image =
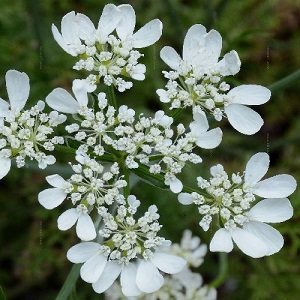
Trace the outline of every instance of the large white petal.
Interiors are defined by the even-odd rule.
[[[52,186],[58,188],[63,188],[66,182],[60,175],[56,174],[52,175],[50,175],[46,177],[46,181]]]
[[[243,252],[247,255],[252,257],[255,258],[264,257],[262,256],[268,255],[269,249],[269,248],[265,242],[252,233],[240,228],[236,228],[230,232],[233,239],[236,244],[240,249]]]
[[[259,202],[250,209],[249,214],[251,220],[270,223],[276,223],[285,221],[291,218],[293,214],[293,208],[290,202],[287,198],[277,198],[279,199],[273,198],[275,199],[265,199]]]
[[[215,233],[210,243],[209,247],[210,251],[215,252],[224,252],[228,253],[232,251],[233,249],[233,244],[231,236],[229,232],[229,231],[224,228],[221,228]]]
[[[7,101],[6,101],[1,98],[0,99],[0,117],[6,117],[8,115],[9,109],[9,105]]]
[[[179,67],[179,63],[180,65],[181,58],[174,48],[167,46],[166,46],[161,49],[160,54],[161,59],[170,67],[174,70],[177,70]]]
[[[72,113],[77,113],[79,106],[78,102],[64,89],[62,88],[56,88],[46,97],[46,101],[49,106],[54,109],[61,112],[74,114]]]
[[[160,289],[164,282],[164,278],[163,277],[159,272],[158,270],[152,262],[148,260],[142,260],[138,268],[136,280],[137,285],[140,290],[147,293],[152,293]]]
[[[206,65],[210,65],[214,66],[218,61],[221,52],[222,46],[222,38],[219,32],[215,30],[210,30],[204,37],[206,50],[205,51],[203,59],[204,59]]]
[[[284,242],[284,240],[281,234],[275,229],[267,224],[261,222],[251,221],[244,224],[242,228],[249,232],[250,232],[266,243],[269,249],[268,253],[265,255],[271,255],[278,252],[283,246]]]
[[[63,231],[70,229],[76,222],[78,220],[79,214],[76,208],[72,208],[70,209],[69,209],[60,215],[57,221],[58,228]]]
[[[118,6],[122,14],[122,15],[121,19],[116,28],[117,33],[120,39],[123,41],[128,37],[132,37],[136,22],[136,17],[135,12],[132,6],[128,4],[124,4]]]
[[[88,98],[86,85],[84,80],[76,79],[73,82],[72,86],[72,90],[80,106],[82,106],[86,107],[88,103]]]
[[[238,131],[244,134],[249,135],[255,134],[255,133],[259,131],[263,124],[263,120],[259,114],[250,108],[240,104],[236,104],[234,103],[232,104],[227,105],[229,106],[225,106],[225,112],[228,118],[229,123]]]
[[[245,173],[245,182],[251,184],[255,184],[267,173],[269,166],[270,161],[268,153],[261,152],[252,156],[249,160],[246,166]]]
[[[82,242],[84,243],[80,243],[73,246],[68,250],[67,255],[68,260],[72,262],[73,263],[83,263],[90,259],[92,257],[96,255],[100,250],[101,246],[99,243],[91,242]]]
[[[261,197],[274,198],[282,198],[287,197],[292,194],[295,190],[297,185],[296,181],[293,176],[285,174],[280,174],[282,175],[277,175],[259,182],[255,185],[253,192],[257,195]]]
[[[132,44],[134,48],[143,48],[151,45],[158,41],[162,34],[162,30],[163,26],[160,20],[156,19],[153,19],[155,20],[152,20],[146,24],[135,33],[132,37]]]
[[[92,284],[92,286],[95,292],[99,293],[99,294],[104,292],[105,291],[112,285],[119,275],[121,271],[122,267],[117,261],[108,261],[105,268],[103,272],[99,278],[96,282]]]
[[[100,35],[104,35],[108,36],[117,26],[121,18],[121,11],[115,5],[111,4],[107,4],[104,8],[98,23],[98,31],[102,34]]]
[[[96,238],[96,232],[94,224],[90,216],[86,213],[82,213],[79,217],[76,227],[76,231],[77,235],[81,240],[88,241],[92,240]]]
[[[21,111],[23,109],[29,96],[30,87],[29,82],[29,78],[27,74],[23,72],[21,72],[14,70],[10,70],[6,72],[6,86],[8,95],[10,102],[11,107],[13,108],[17,108]]]
[[[72,11],[68,13],[62,18],[61,25],[61,33],[63,38],[67,45],[76,45],[81,44],[81,42],[78,35],[78,29],[76,21],[76,16],[74,11]]]
[[[58,206],[63,202],[66,197],[67,194],[61,189],[59,188],[50,188],[44,190],[38,194],[38,200],[41,205],[47,209],[52,209]]]
[[[0,179],[1,179],[7,175],[10,170],[11,166],[11,162],[10,158],[2,157],[0,159]]]
[[[96,30],[94,25],[90,19],[86,15],[79,13],[77,13],[76,18],[78,25],[78,36],[84,40],[88,40],[91,38],[89,37],[94,35]]]
[[[107,257],[100,253],[95,255],[86,261],[83,265],[80,270],[80,275],[83,280],[89,283],[93,283],[97,281],[101,275],[107,263]]]
[[[130,263],[126,266],[124,266],[122,272],[121,270],[120,282],[122,289],[123,294],[128,297],[134,297],[139,295],[143,292],[139,289],[136,282],[137,276],[137,268],[135,264],[131,263]]]
[[[178,196],[178,200],[181,204],[185,205],[189,205],[193,203],[194,201],[194,199],[191,194],[187,193],[180,193]]]
[[[230,98],[230,103],[237,103],[247,105],[260,105],[265,103],[270,99],[271,95],[271,94],[270,90],[265,87],[258,85],[241,85],[239,86],[234,88],[229,91],[228,95]]]
[[[183,269],[186,264],[186,260],[180,257],[166,253],[158,252],[156,252],[151,259],[152,263],[159,269],[164,272],[170,274],[174,274],[179,272]]]
[[[206,29],[203,25],[199,24],[194,24],[196,25],[191,26],[188,31],[185,37],[183,45],[183,50],[182,57],[183,55],[183,60],[191,64],[191,66],[193,62],[198,56],[198,52],[201,47],[204,47],[204,36],[206,33]]]
[[[174,193],[180,193],[182,191],[183,185],[181,181],[177,178],[175,177],[174,179],[169,182],[170,186],[170,190]]]
[[[197,134],[200,133],[205,132],[208,130],[209,126],[207,118],[205,114],[203,113],[197,112],[193,114],[193,117],[194,121],[190,123],[189,128],[190,126],[191,131]]]
[[[220,128],[216,128],[206,132],[200,133],[197,138],[196,141],[197,146],[198,146],[204,149],[212,149],[216,147],[221,143],[223,134],[221,129]]]
[[[223,76],[233,75],[237,74],[240,70],[241,62],[237,53],[235,50],[233,50],[228,53],[224,55],[223,59],[218,62],[217,65],[220,69],[220,74]]]
[[[77,56],[77,54],[73,48],[68,46],[64,39],[63,38],[61,34],[57,28],[53,23],[51,28],[53,36],[55,40],[63,50],[73,56]]]

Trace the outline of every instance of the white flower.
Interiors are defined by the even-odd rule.
[[[165,179],[164,183],[169,186],[171,191],[174,193],[180,193],[182,190],[183,186],[182,182],[173,174],[171,173],[167,173],[166,172]]]
[[[11,166],[11,159],[7,157],[6,156],[1,150],[0,152],[0,179],[1,179],[7,175],[10,170]]]
[[[246,166],[246,169],[243,176],[236,174],[231,175],[232,181],[224,170],[223,166],[219,165],[212,167],[210,180],[206,180],[201,177],[197,177],[198,185],[205,192],[203,196],[195,192],[191,193],[181,193],[178,197],[179,202],[185,205],[194,204],[198,205],[199,212],[203,217],[199,224],[205,232],[209,229],[213,216],[218,218],[222,227],[215,234],[210,244],[210,250],[228,252],[233,250],[233,240],[241,250],[246,254],[255,258],[273,254],[279,251],[283,245],[283,239],[280,233],[270,226],[264,223],[271,223],[282,222],[290,218],[293,214],[293,210],[287,197],[295,191],[296,187],[296,181],[292,176],[285,174],[277,175],[267,179],[261,180],[267,172],[269,165],[269,155],[266,153],[257,153],[251,157]],[[260,201],[251,208],[254,202],[258,200],[257,197],[267,198]]]
[[[23,110],[29,96],[30,86],[27,74],[13,70],[9,70],[6,74],[6,84],[9,102],[7,102],[0,98],[0,134],[1,138],[0,153],[0,179],[7,175],[11,167],[11,159],[15,159],[18,168],[23,167],[26,163],[25,158],[28,157],[37,161],[39,168],[44,169],[49,165],[54,164],[56,160],[53,155],[47,155],[42,151],[54,151],[54,144],[62,144],[63,141],[57,137],[48,138],[54,132],[53,128],[62,123],[66,120],[66,116],[53,113],[47,114],[43,112],[45,105],[44,101],[37,101],[39,102],[28,110]]]
[[[289,201],[286,197],[293,193],[296,188],[296,181],[292,176],[284,174],[274,176],[265,180],[261,180],[268,170],[269,164],[269,157],[267,153],[258,153],[251,157],[246,166],[243,186],[245,191],[250,192],[261,197],[269,197],[255,204],[249,211],[245,212],[245,220],[241,228],[234,226],[227,229],[221,228],[215,234],[210,244],[210,251],[219,251],[230,252],[233,247],[232,239],[243,252],[248,255],[255,258],[273,254],[279,251],[283,245],[283,239],[280,233],[270,226],[263,223],[275,223],[285,221],[292,217],[293,211],[292,207]]]
[[[285,221],[291,218],[293,214],[292,206],[287,198],[281,198],[277,199],[265,199],[259,202],[254,206],[250,210],[247,214],[250,221],[245,222],[242,228],[237,227],[228,230],[224,228],[219,229],[212,238],[210,245],[210,251],[215,251],[230,252],[233,248],[233,240],[242,252],[254,258],[257,258],[271,255],[278,252],[283,247],[284,241],[282,235],[275,229],[266,223],[276,223]]]
[[[124,4],[117,7],[121,10],[122,15],[121,19],[116,28],[117,33],[119,37],[123,43],[127,42],[131,44],[133,48],[142,48],[147,47],[155,43],[161,37],[162,31],[162,23],[157,18],[149,22],[137,31],[138,32],[133,33],[135,26],[136,22],[136,18],[134,10],[131,5]]]
[[[173,69],[180,72],[184,72],[184,68],[192,67],[194,72],[198,77],[205,73],[207,74],[212,73],[219,73],[223,76],[234,75],[239,71],[241,64],[237,53],[234,51],[227,53],[222,60],[218,62],[222,46],[222,37],[215,29],[207,33],[205,27],[200,24],[194,24],[188,31],[184,39],[182,55],[182,59],[172,47],[167,46],[162,49],[160,55],[163,61]]]
[[[84,51],[84,47],[79,39],[77,22],[76,15],[74,11],[67,13],[62,19],[61,24],[61,34],[58,30],[57,28],[53,23],[52,26],[52,31],[54,38],[63,50],[73,56],[76,56]]]
[[[88,213],[88,211],[85,205],[81,204],[76,207],[78,208],[73,208],[69,209],[59,216],[58,220],[57,221],[58,227],[59,229],[64,231],[70,229],[77,221],[76,230],[77,235],[81,240],[85,241],[89,241],[92,240],[96,238],[96,232],[94,224],[91,218]]]
[[[208,131],[209,126],[208,123],[207,119],[204,113],[199,112],[195,112],[193,115],[194,120],[189,126],[191,130],[191,132],[195,137],[197,146],[198,146],[205,149],[212,149],[218,146],[220,143],[222,139],[222,132],[220,128],[216,128]]]
[[[173,274],[182,270],[186,262],[181,258],[170,254],[157,252],[148,260],[141,260],[138,264],[131,262],[127,265],[123,266],[117,261],[113,260],[109,260],[106,251],[105,253],[106,247],[94,242],[83,242],[70,248],[67,254],[67,258],[74,263],[83,263],[80,272],[82,279],[87,282],[92,283],[93,289],[98,293],[102,293],[108,289],[120,275],[120,278],[123,294],[129,297],[136,296],[144,292],[147,293],[151,293],[159,289],[162,285],[164,281],[163,276],[159,273],[158,269],[169,274]]]
[[[165,90],[161,89],[156,90],[161,102],[166,103],[171,102],[171,109],[175,108],[191,106],[198,108],[211,113],[217,121],[221,121],[224,115],[227,115],[229,122],[235,129],[244,134],[250,135],[256,133],[263,126],[263,121],[260,115],[245,105],[260,105],[265,103],[270,99],[271,93],[267,88],[257,85],[242,85],[229,91],[230,87],[225,81],[222,81],[224,76],[235,75],[240,69],[240,61],[236,52],[232,51],[228,53],[219,61],[222,45],[222,40],[221,36],[217,31],[213,30],[207,33],[205,27],[197,23],[189,29],[184,40],[182,58],[178,54],[172,47],[164,47],[160,53],[161,59],[175,71],[163,72],[165,76],[169,80]]]
[[[39,201],[41,205],[47,209],[52,209],[58,206],[63,202],[67,195],[67,193],[65,189],[67,185],[67,181],[65,181],[60,175],[54,174],[56,175],[51,175],[46,177],[47,182],[52,186],[54,187],[52,188],[46,189],[39,193],[38,197],[38,201]]]
[[[260,105],[266,103],[270,99],[271,95],[270,90],[262,86],[258,85],[241,85],[230,90],[227,95],[227,100],[228,104],[223,107],[228,118],[229,123],[238,131],[244,134],[251,135],[259,131],[264,122],[258,113],[253,110],[245,105]]]
[[[173,122],[173,118],[166,115],[165,116],[165,112],[161,110],[160,110],[156,112],[153,120],[154,122],[164,127],[170,127]]]
[[[95,41],[99,41],[102,44],[106,43],[109,35],[114,31],[121,18],[121,13],[119,9],[115,5],[111,4],[108,4],[104,6],[101,16],[100,16],[97,29],[89,18],[83,14],[79,13],[76,16],[76,20],[78,24],[78,33],[80,38],[84,40],[87,45],[94,45]]]
[[[0,118],[8,116],[9,110],[14,111],[16,110],[21,111],[24,107],[28,99],[30,90],[29,79],[28,74],[14,70],[10,70],[6,72],[5,81],[6,79],[6,87],[9,100],[9,104],[4,100],[0,98]]]
[[[268,170],[269,166],[269,154],[261,152],[252,156],[247,163],[245,171],[244,188],[250,188],[254,194],[261,197],[276,198],[282,198],[287,197],[292,194],[295,190],[297,185],[295,179],[291,175],[285,174],[276,175],[272,177],[267,179],[261,180]]]
[[[75,96],[75,98],[66,91],[65,89],[59,88],[54,89],[46,98],[46,101],[49,106],[54,109],[61,112],[74,114],[78,112],[79,109],[87,107],[88,102],[87,89],[85,82],[77,79],[73,81],[72,90]]]

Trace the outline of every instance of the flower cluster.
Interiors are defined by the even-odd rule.
[[[200,239],[197,237],[193,237],[191,231],[185,230],[180,244],[175,243],[164,250],[168,252],[167,253],[184,257],[187,261],[187,265],[183,270],[176,274],[164,274],[165,279],[164,284],[161,289],[151,294],[143,294],[131,299],[140,300],[154,300],[163,299],[192,300],[196,299],[211,300],[215,300],[217,295],[216,290],[207,286],[203,285],[203,280],[201,274],[192,272],[191,268],[198,268],[202,263],[207,250],[207,248],[205,244],[200,245]],[[121,286],[116,282],[104,293],[110,300],[120,300],[125,299],[121,290]]]
[[[221,228],[216,232],[210,244],[210,250],[228,252],[232,251],[233,247],[232,239],[244,253],[255,258],[273,254],[279,251],[283,245],[283,239],[279,232],[265,223],[271,223],[282,222],[290,218],[293,214],[293,210],[289,201],[286,197],[293,193],[296,188],[296,181],[292,176],[284,174],[261,180],[268,170],[269,164],[269,157],[267,153],[258,153],[251,157],[246,166],[246,169],[243,175],[237,174],[232,174],[231,179],[224,170],[223,166],[219,164],[211,168],[211,176],[210,180],[206,180],[201,177],[196,178],[200,189],[207,192],[203,195],[196,192],[190,193],[181,193],[178,197],[180,203],[187,205],[194,203],[198,206],[199,213],[203,216],[199,224],[205,232],[209,229],[214,217]],[[267,198],[256,203],[259,197]]]
[[[77,114],[80,121],[66,126],[67,131],[71,137],[80,143],[79,150],[86,153],[89,151],[95,155],[101,157],[104,153],[119,152],[123,158],[126,166],[130,169],[137,169],[140,163],[149,166],[150,172],[154,174],[163,174],[165,179],[165,184],[168,185],[173,192],[177,193],[182,190],[182,183],[176,176],[188,162],[196,164],[202,161],[199,155],[193,153],[193,149],[197,146],[206,149],[210,149],[214,148],[220,144],[222,137],[222,133],[220,127],[210,130],[205,115],[201,112],[194,114],[194,120],[190,125],[190,130],[187,132],[183,124],[178,124],[175,133],[171,126],[173,123],[173,118],[165,115],[163,111],[156,112],[153,118],[141,115],[136,119],[134,110],[123,105],[117,110],[107,102],[106,93],[100,92],[97,98],[98,102],[95,109],[89,108],[86,87],[79,81],[75,80],[73,85],[74,99],[66,90],[59,88],[55,89],[47,96],[46,101],[48,105],[52,108],[65,113],[70,113]]]
[[[98,213],[103,219],[104,227],[99,231],[99,235],[105,239],[102,243],[94,242],[85,242],[75,245],[68,251],[67,256],[70,261],[74,263],[83,263],[80,273],[83,280],[92,284],[93,289],[98,293],[102,293],[108,289],[120,275],[120,280],[122,288],[122,293],[128,297],[137,296],[143,293],[151,293],[159,289],[163,284],[164,280],[163,276],[159,273],[158,269],[169,274],[177,273],[182,270],[187,262],[182,258],[157,250],[160,246],[169,246],[170,242],[161,237],[157,236],[157,232],[160,230],[161,226],[158,222],[159,215],[155,205],[150,206],[147,212],[141,217],[136,220],[134,216],[141,202],[134,196],[130,195],[124,204],[119,206],[115,217],[103,207],[98,209]]]
[[[219,61],[222,45],[222,38],[218,31],[212,30],[207,33],[204,25],[196,24],[189,29],[186,35],[183,46],[183,57],[182,59],[172,47],[167,46],[162,49],[160,55],[163,61],[174,70],[169,72],[163,71],[164,75],[168,80],[166,88],[156,90],[161,102],[166,103],[170,103],[170,109],[181,108],[192,106],[194,111],[203,111],[212,115],[218,122],[226,115],[231,125],[241,133],[250,135],[256,133],[263,126],[263,121],[259,114],[244,105],[258,105],[266,103],[270,99],[271,93],[267,88],[257,85],[241,85],[230,90],[230,85],[223,80],[224,76],[233,75],[239,72],[241,63],[236,51],[232,51],[228,53]]]
[[[54,188],[49,188],[39,193],[38,198],[39,202],[47,209],[52,209],[58,206],[66,199],[71,201],[75,208],[70,208],[58,217],[58,228],[62,230],[66,230],[70,228],[77,222],[76,229],[76,233],[81,240],[88,241],[96,238],[96,229],[90,215],[94,209],[99,210],[105,206],[115,203],[124,203],[124,196],[120,193],[120,189],[127,185],[127,181],[120,179],[118,163],[114,163],[108,170],[105,170],[103,165],[85,155],[76,155],[77,164],[71,165],[74,174],[66,181],[58,174],[47,176],[46,180]]]
[[[83,14],[79,13],[71,12],[64,16],[61,23],[61,34],[55,25],[52,25],[52,30],[54,37],[57,42],[66,52],[80,59],[76,63],[73,68],[77,70],[85,70],[91,73],[85,80],[87,84],[89,91],[94,91],[101,80],[108,86],[114,85],[121,93],[132,87],[132,82],[123,80],[123,76],[138,80],[145,80],[146,65],[138,63],[139,58],[143,56],[137,49],[143,48],[151,45],[159,39],[162,33],[162,23],[157,19],[151,21],[133,34],[136,21],[135,13],[132,6],[125,4],[117,6],[109,4],[104,7],[97,29],[89,18]],[[115,30],[117,35],[112,34]]]
[[[68,230],[76,224],[76,233],[81,242],[70,248],[66,256],[72,263],[81,263],[80,274],[82,279],[91,284],[96,293],[106,292],[110,299],[121,299],[125,296],[137,299],[216,299],[216,290],[202,285],[202,277],[190,269],[200,267],[207,250],[206,245],[200,245],[200,239],[185,231],[181,243],[172,245],[170,241],[158,235],[161,227],[157,205],[150,205],[145,213],[140,213],[140,202],[132,193],[131,172],[150,183],[157,182],[159,186],[178,194],[179,203],[196,205],[201,216],[199,224],[205,232],[218,225],[209,247],[210,251],[232,252],[234,241],[245,254],[255,258],[273,254],[279,251],[283,245],[283,238],[279,232],[267,224],[285,221],[292,216],[293,210],[287,197],[297,188],[293,176],[283,174],[262,180],[269,167],[269,156],[265,153],[257,153],[249,160],[243,173],[229,176],[221,164],[211,167],[211,179],[197,177],[198,189],[183,185],[180,173],[190,163],[197,164],[202,162],[201,149],[214,149],[221,143],[223,133],[220,128],[210,128],[208,118],[210,113],[218,122],[226,115],[231,125],[242,134],[253,134],[261,128],[263,121],[259,114],[246,105],[261,105],[270,99],[270,90],[258,85],[243,85],[231,88],[223,77],[237,74],[241,65],[237,52],[231,51],[219,60],[223,39],[215,29],[207,33],[204,26],[197,24],[190,28],[184,40],[182,59],[172,47],[164,47],[160,53],[161,58],[173,71],[163,73],[168,82],[165,89],[158,89],[157,93],[161,102],[170,104],[170,109],[178,109],[171,117],[161,109],[148,116],[142,114],[136,115],[135,110],[124,104],[119,107],[114,92],[115,87],[120,93],[132,87],[132,82],[123,79],[145,80],[146,66],[137,62],[143,55],[137,50],[151,45],[159,39],[162,33],[162,23],[156,19],[151,21],[134,33],[136,20],[133,8],[126,4],[116,6],[110,3],[104,7],[97,29],[88,17],[80,13],[70,12],[61,19],[61,32],[52,24],[52,31],[55,39],[62,49],[78,59],[73,68],[90,72],[86,79],[74,79],[72,86],[72,94],[62,88],[55,88],[47,97],[28,110],[23,110],[29,95],[29,77],[25,74],[11,69],[6,75],[6,84],[9,102],[0,99],[0,180],[9,172],[12,158],[16,160],[17,167],[24,167],[27,157],[38,162],[40,169],[56,162],[54,155],[47,155],[45,151],[64,150],[75,155],[69,161],[72,175],[66,180],[58,174],[47,176],[46,180],[52,186],[38,193],[38,202],[47,209],[54,209],[65,201],[71,206],[59,216],[57,222],[59,230]],[[192,107],[189,121],[185,124],[176,121],[185,107]],[[54,136],[54,129],[67,120],[68,113],[70,122],[63,127],[68,133],[64,136]],[[111,87],[106,95],[102,90],[100,83]],[[55,111],[45,113],[44,108],[46,104]],[[120,275],[120,285],[115,283]]]
[[[56,160],[53,155],[47,155],[45,151],[52,152],[57,144],[64,144],[64,138],[60,136],[53,136],[54,130],[58,125],[66,121],[66,116],[54,111],[47,113],[43,112],[45,104],[42,100],[28,110],[23,110],[29,96],[29,92],[30,88],[28,75],[14,70],[9,70],[6,74],[6,81],[7,91],[9,99],[9,103],[0,98],[0,179],[7,175],[11,167],[11,160],[15,159],[18,168],[24,167],[26,162],[26,158],[37,161],[39,168],[44,169],[48,165],[54,164]]]

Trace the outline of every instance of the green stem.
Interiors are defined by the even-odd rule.
[[[129,172],[128,168],[125,166],[123,166],[122,169],[123,172],[122,172],[124,176],[124,179],[127,183],[127,187],[126,185],[123,189],[124,196],[126,200],[130,194],[130,187]]]
[[[108,94],[107,92],[108,100],[109,104],[115,108],[116,110],[118,107],[117,102],[116,100],[114,86],[112,85],[108,87]]]
[[[297,81],[300,80],[300,70],[298,70],[293,73],[283,78],[268,86],[268,87],[271,91],[274,94],[281,90],[283,90],[289,86],[293,84]]]
[[[164,183],[165,179],[163,174],[154,174],[149,171],[149,167],[145,165],[141,164],[138,165],[140,166],[136,169],[132,169],[132,172],[148,183],[156,187],[163,189],[169,189],[169,187]],[[210,198],[211,196],[207,193],[199,189],[197,189],[184,185],[182,191],[183,192],[185,192],[190,193],[195,192],[205,197]]]
[[[81,264],[74,264],[68,276],[55,300],[64,300],[68,299],[68,296],[74,291],[77,279],[78,279],[81,266]]]
[[[220,254],[219,252],[219,273],[216,279],[208,285],[211,287],[217,288],[218,287],[223,283],[226,277],[228,268],[228,254],[226,253],[221,252]]]

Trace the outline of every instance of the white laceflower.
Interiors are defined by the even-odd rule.
[[[223,134],[219,128],[209,130],[207,120],[203,113],[199,112],[194,114],[194,122],[191,123],[189,132],[187,132],[183,124],[179,124],[176,132],[171,127],[174,119],[168,116],[162,111],[157,111],[153,118],[149,117],[144,117],[142,113],[137,117],[134,110],[124,105],[120,106],[118,110],[108,104],[105,93],[98,93],[98,107],[95,111],[87,107],[87,93],[84,85],[81,81],[75,80],[73,84],[73,88],[76,100],[66,91],[62,89],[56,89],[49,94],[46,99],[49,106],[63,112],[77,114],[76,122],[66,126],[66,130],[77,141],[81,143],[80,147],[80,151],[85,152],[92,151],[97,157],[111,152],[111,148],[121,153],[125,158],[125,165],[130,169],[135,169],[139,167],[139,163],[149,166],[149,171],[154,174],[164,174],[165,183],[175,193],[179,193],[182,189],[183,185],[176,175],[181,173],[183,167],[189,162],[196,164],[202,161],[200,157],[192,152],[196,146],[206,149],[212,149],[219,145]]]
[[[55,40],[63,50],[73,56],[77,56],[79,54],[84,53],[85,49],[84,45],[82,44],[78,34],[78,28],[77,24],[76,15],[74,11],[67,13],[62,19],[61,24],[61,34],[58,30],[57,28],[53,23],[52,26],[52,32]]]
[[[222,79],[226,76],[235,75],[239,70],[241,65],[238,55],[234,50],[224,55],[223,59],[219,60],[222,47],[222,37],[217,31],[212,30],[207,33],[205,27],[199,24],[195,24],[189,29],[184,40],[182,58],[178,54],[172,47],[164,47],[161,51],[160,56],[165,63],[175,71],[163,72],[168,81],[166,88],[156,90],[161,102],[170,103],[170,109],[191,106],[198,111],[202,110],[213,115],[215,119],[219,121],[226,115],[231,125],[241,133],[250,135],[255,133],[263,126],[263,121],[259,114],[244,105],[260,105],[268,101],[271,95],[270,91],[266,88],[259,85],[243,85],[230,90],[230,86]]]
[[[94,91],[101,79],[108,86],[114,85],[121,92],[132,87],[132,82],[123,80],[123,77],[127,77],[137,80],[145,80],[146,65],[138,63],[139,58],[144,55],[135,49],[143,48],[154,44],[160,37],[162,33],[162,23],[156,19],[151,21],[134,33],[134,30],[136,21],[134,9],[128,4],[117,6],[108,3],[104,8],[97,27],[97,29],[89,18],[83,14],[71,12],[62,18],[61,31],[61,35],[55,26],[56,25],[52,25],[52,31],[55,39],[62,48],[70,54],[79,58],[73,68],[77,70],[85,70],[91,73],[85,80],[89,92]],[[116,29],[117,37],[112,33]]]
[[[54,151],[55,145],[64,143],[63,137],[53,136],[54,128],[66,120],[66,115],[60,115],[54,111],[48,114],[43,112],[45,104],[42,100],[28,110],[23,110],[29,96],[30,85],[29,84],[29,77],[25,73],[14,70],[9,70],[6,74],[6,84],[9,102],[0,98],[0,179],[7,175],[11,167],[11,160],[15,158],[17,167],[20,168],[24,166],[26,162],[26,158],[37,161],[39,168],[44,169],[49,165],[54,164],[56,160],[53,155],[48,155],[43,151]]]
[[[201,241],[199,237],[195,236],[193,236],[191,231],[189,230],[185,230],[182,237],[181,242],[180,244],[173,243],[170,247],[168,251],[172,254],[179,256],[183,258],[187,261],[187,266],[197,268],[202,264],[204,260],[204,256],[206,255],[207,251],[207,245],[205,244],[201,244]]]
[[[207,130],[209,129],[209,125],[205,114],[201,111],[198,112],[194,112],[193,117],[194,121],[190,123],[189,128],[190,126],[191,132],[191,133],[195,138],[197,146],[198,146],[205,149],[211,149],[215,148],[221,143],[222,137],[222,132],[220,128],[216,128],[211,130]]]
[[[87,110],[88,101],[87,88],[86,84],[81,80],[75,79],[72,85],[72,90],[75,96],[75,98],[68,92],[62,88],[55,88],[46,98],[46,103],[52,108],[60,112],[72,114],[76,114],[80,110]]]
[[[202,277],[199,273],[193,273],[188,267],[199,267],[202,263],[208,247],[204,244],[200,245],[200,239],[197,237],[193,237],[191,231],[185,230],[180,244],[175,243],[168,247],[164,247],[163,249],[166,253],[182,257],[187,261],[186,267],[181,271],[175,274],[164,274],[164,284],[160,289],[152,293],[146,294],[144,293],[138,296],[129,298],[136,300],[148,300],[171,299],[180,299],[193,300],[198,299],[211,300],[215,300],[217,294],[215,289],[204,285]],[[105,293],[109,300],[120,300],[125,299],[120,284],[116,281]]]
[[[65,199],[70,200],[74,207],[69,209],[60,215],[57,221],[59,230],[67,230],[76,224],[76,231],[77,235],[81,240],[86,241],[92,240],[96,238],[96,232],[94,224],[90,214],[94,208],[97,209],[104,206],[109,206],[115,202],[119,203],[123,203],[124,199],[119,190],[128,184],[123,180],[119,178],[119,169],[116,162],[106,172],[101,164],[85,155],[76,155],[77,164],[71,165],[74,173],[67,181],[57,174],[46,177],[47,182],[54,188],[49,188],[39,193],[38,200],[46,209],[52,209],[60,205]]]
[[[214,218],[218,219],[221,227],[214,235],[210,244],[210,250],[215,251],[230,252],[233,248],[233,240],[245,254],[255,258],[273,254],[277,252],[282,248],[284,241],[280,233],[275,229],[264,223],[275,223],[282,222],[292,217],[293,211],[290,201],[286,198],[296,190],[296,180],[290,175],[285,174],[277,175],[267,179],[261,180],[268,170],[269,164],[269,155],[266,153],[258,153],[251,157],[246,166],[246,169],[243,175],[235,174],[230,178],[224,170],[223,166],[217,165],[211,168],[211,176],[210,180],[206,180],[201,177],[197,177],[198,185],[204,192],[202,196],[196,192],[179,194],[179,202],[186,205],[194,203],[198,206],[199,213],[203,216],[199,224],[206,232],[210,227],[211,223]],[[266,198],[258,202],[259,198]]]
[[[136,296],[142,293],[151,293],[157,290],[163,285],[164,280],[159,270],[171,274],[176,273],[182,270],[186,263],[185,259],[166,253],[156,251],[156,248],[169,245],[170,242],[156,235],[162,226],[158,222],[159,216],[155,205],[150,206],[147,212],[141,217],[137,219],[134,216],[141,202],[134,196],[130,195],[125,204],[118,207],[116,216],[111,215],[106,208],[102,207],[98,209],[99,215],[103,218],[104,226],[98,233],[104,240],[101,244],[97,242],[86,242],[78,244],[69,249],[67,256],[70,261],[74,263],[83,263],[80,272],[82,279],[87,282],[92,283],[93,289],[98,293],[103,293],[112,285],[119,276],[123,294],[129,297]]]

